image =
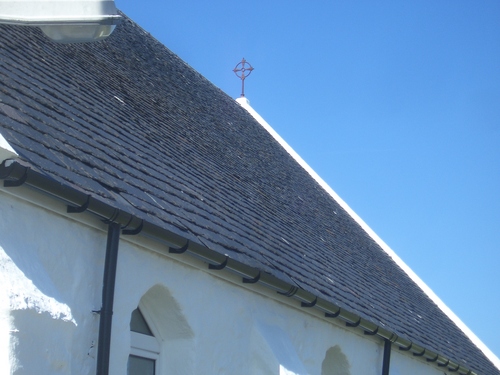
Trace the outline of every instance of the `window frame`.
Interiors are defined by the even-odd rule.
[[[129,330],[130,334],[130,349],[127,361],[129,360],[130,356],[141,357],[141,358],[150,359],[155,361],[155,374],[159,374],[161,367],[161,347],[155,325],[151,322],[145,308],[140,305],[136,308],[139,310],[147,324],[153,336],[136,332]],[[132,317],[132,311],[130,315]]]

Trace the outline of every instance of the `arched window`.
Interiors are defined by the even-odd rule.
[[[322,363],[322,375],[350,375],[350,365],[347,358],[341,350],[339,346],[337,345],[328,350]]]
[[[179,305],[167,288],[162,285],[155,285],[142,296],[137,308],[131,314],[130,326],[131,344],[127,367],[127,375],[153,375],[170,374],[183,375],[193,373],[194,362],[192,356],[194,352],[192,351],[194,334]]]
[[[127,375],[156,375],[160,351],[160,346],[144,316],[140,309],[138,308],[132,312],[130,324],[131,338],[131,348],[127,366]]]

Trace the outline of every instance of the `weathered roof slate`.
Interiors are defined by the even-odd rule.
[[[81,45],[58,45],[49,41],[35,28],[0,26],[0,132],[24,160],[40,171],[63,183],[73,186],[103,201],[247,264],[261,269],[330,301],[396,333],[467,366],[481,374],[500,374],[484,355],[363,230],[244,109],[125,16],[124,21],[106,41]]]

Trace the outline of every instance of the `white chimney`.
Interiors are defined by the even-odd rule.
[[[0,23],[19,25],[39,26],[45,34],[55,42],[66,43],[88,42],[103,39],[110,35],[120,20],[115,4],[113,0],[0,0]]]

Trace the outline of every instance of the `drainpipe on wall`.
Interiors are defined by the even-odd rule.
[[[98,339],[97,364],[96,375],[108,375],[109,371],[109,366],[112,320],[115,283],[119,240],[121,228],[121,224],[112,222],[108,226],[108,231],[106,253],[103,281],[102,298],[102,306],[100,312],[99,334]]]
[[[390,360],[392,344],[390,340],[386,339],[384,339],[384,349],[383,362],[382,375],[389,375]]]

